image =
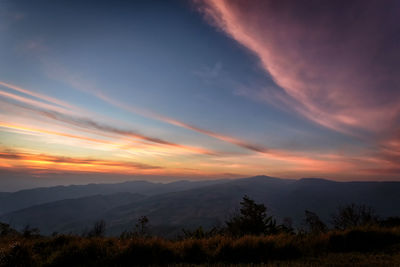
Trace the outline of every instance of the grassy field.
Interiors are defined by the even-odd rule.
[[[144,238],[137,238],[85,237],[66,235],[58,235],[53,237],[10,235],[0,238],[0,266],[136,266],[150,265],[157,266],[161,265],[194,266],[224,266],[228,265],[251,266],[394,266],[400,266],[400,228],[387,228],[369,227],[343,231],[331,231],[317,235],[305,234],[283,234],[264,236],[245,236],[238,238],[218,235],[207,238],[194,239],[190,238],[179,240],[168,240],[154,237]]]

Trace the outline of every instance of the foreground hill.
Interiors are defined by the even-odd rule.
[[[182,228],[193,228],[199,226],[209,227],[223,223],[237,208],[242,197],[246,194],[258,202],[264,203],[268,208],[268,213],[274,215],[279,221],[286,217],[291,217],[296,225],[300,225],[305,209],[316,212],[324,220],[329,223],[330,216],[338,206],[353,202],[372,206],[378,214],[383,217],[400,215],[400,182],[336,182],[320,179],[309,179],[293,180],[273,178],[264,176],[255,177],[215,183],[177,192],[163,193],[153,195],[131,196],[136,199],[129,199],[128,195],[96,196],[100,199],[110,197],[115,205],[110,206],[104,201],[98,201],[88,202],[88,198],[83,198],[39,205],[8,213],[0,217],[0,221],[7,222],[19,230],[28,223],[33,227],[39,227],[45,235],[54,232],[72,232],[79,233],[91,226],[95,221],[101,218],[107,222],[107,234],[116,235],[127,229],[131,229],[139,217],[144,215],[148,217],[153,229],[157,234],[174,235],[180,232]],[[71,214],[71,205],[77,207]],[[79,208],[86,205],[87,209]]]

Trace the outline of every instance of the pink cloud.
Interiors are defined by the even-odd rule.
[[[206,0],[199,2],[199,8],[205,15],[208,20],[256,55],[260,60],[261,65],[272,77],[282,91],[270,94],[270,98],[278,98],[281,102],[307,118],[323,126],[343,132],[367,131],[377,133],[388,130],[399,117],[400,109],[400,57],[398,32],[400,28],[396,20],[400,15],[397,1],[330,1],[242,1]]]

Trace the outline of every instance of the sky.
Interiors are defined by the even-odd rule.
[[[47,185],[98,182],[111,182],[133,179],[162,180],[234,178],[263,175],[286,178],[319,177],[341,181],[374,180],[400,181],[400,1],[313,1],[245,1],[231,0],[155,1],[6,1],[0,1],[0,183],[1,191]]]

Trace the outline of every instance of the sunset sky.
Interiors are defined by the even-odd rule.
[[[238,1],[210,0],[178,1],[24,1],[0,1],[0,188],[11,189],[45,185],[96,182],[136,179],[163,180],[227,178],[247,177],[260,174],[286,178],[319,177],[336,180],[400,180],[400,1]]]

